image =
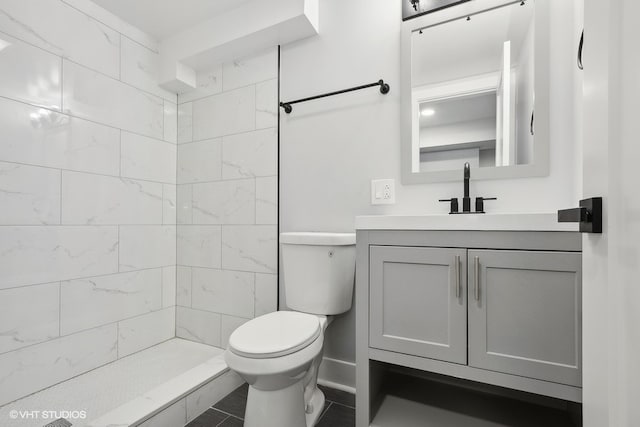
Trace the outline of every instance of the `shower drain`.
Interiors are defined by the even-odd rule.
[[[72,423],[67,420],[63,418],[61,418],[45,425],[44,427],[71,427]]]

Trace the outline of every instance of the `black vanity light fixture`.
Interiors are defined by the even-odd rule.
[[[368,88],[378,86],[380,86],[380,94],[386,94],[390,91],[390,87],[388,83],[385,83],[383,79],[380,79],[379,81],[372,83],[354,87],[337,91],[327,93],[305,98],[300,99],[292,101],[282,102],[279,103],[279,106],[282,107],[287,114],[289,114],[293,111],[292,105],[298,103],[304,102],[317,99],[336,95],[349,92]]]

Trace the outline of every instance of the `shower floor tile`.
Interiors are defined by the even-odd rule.
[[[217,358],[221,358],[224,350],[180,339],[173,339],[98,368],[16,401],[0,407],[0,426],[41,427],[51,420],[36,418],[21,419],[7,425],[7,420],[11,420],[11,411],[17,410],[26,412],[45,411],[86,411],[86,418],[71,420],[74,427],[81,427],[140,397],[169,381],[175,379],[206,362]]]

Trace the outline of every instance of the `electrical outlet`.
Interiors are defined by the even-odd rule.
[[[392,179],[380,179],[376,180],[371,180],[371,205],[390,204],[395,204],[395,181]]]

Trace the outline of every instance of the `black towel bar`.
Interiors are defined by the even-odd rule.
[[[317,99],[349,92],[363,89],[378,86],[380,86],[380,93],[387,94],[390,90],[390,86],[381,79],[379,81],[372,83],[346,89],[323,94],[305,98],[292,101],[284,102],[280,102],[280,107],[282,107],[287,114],[292,113],[292,104],[304,102]]]

